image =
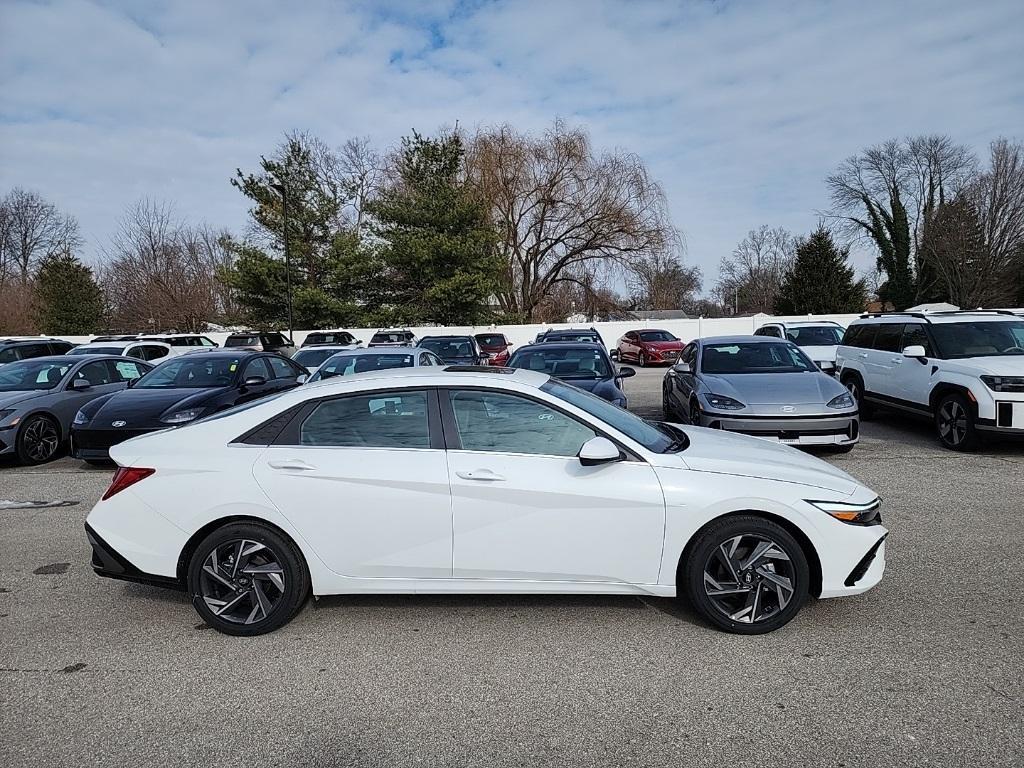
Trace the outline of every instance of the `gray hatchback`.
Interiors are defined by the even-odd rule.
[[[822,372],[798,346],[788,340],[753,336],[725,336],[694,340],[683,349],[678,363],[668,370],[663,382],[663,409],[665,419],[737,432],[800,446],[829,446],[841,452],[850,451],[859,439],[859,422],[856,402],[836,379]]]
[[[23,464],[39,464],[53,459],[67,440],[72,422],[81,407],[95,398],[123,389],[154,367],[142,361],[124,357],[88,355],[63,355],[37,358],[15,362],[0,367],[0,455],[14,455]]]

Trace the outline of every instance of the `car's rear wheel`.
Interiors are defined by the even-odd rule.
[[[958,393],[951,393],[941,399],[935,412],[935,420],[937,435],[941,444],[948,449],[967,452],[975,450],[981,442],[976,428],[973,410],[966,397]]]
[[[207,624],[225,634],[247,636],[263,634],[281,627],[295,615],[305,601],[310,587],[308,570],[301,554],[294,543],[269,527],[258,523],[229,523],[214,531],[203,540],[192,555],[188,570],[188,588],[194,607]]]
[[[776,523],[756,516],[743,515],[724,518],[711,524],[698,534],[680,571],[681,588],[697,611],[713,625],[726,631],[741,634],[764,634],[785,625],[796,615],[807,598],[809,586],[809,568],[803,550],[790,533]]]
[[[37,465],[49,461],[55,457],[61,445],[61,439],[59,427],[51,418],[43,415],[34,415],[25,420],[22,424],[17,436],[16,443],[17,454],[20,462],[27,465]]]

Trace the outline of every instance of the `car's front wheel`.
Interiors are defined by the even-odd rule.
[[[206,623],[221,632],[232,635],[251,636],[270,632],[284,625],[296,614],[306,600],[310,586],[308,570],[301,554],[294,544],[272,528],[258,523],[228,523],[215,530],[203,540],[193,554],[188,567],[188,588],[194,606]]]
[[[802,548],[789,532],[774,522],[750,514],[720,519],[698,533],[680,570],[680,592],[685,592],[690,602],[703,617],[720,629],[739,634],[763,634],[777,629],[790,621],[806,600],[809,589],[809,568]]]
[[[873,415],[873,407],[864,400],[864,390],[863,383],[859,376],[855,374],[849,374],[843,378],[842,382],[854,400],[858,407],[859,416],[861,420],[869,420]]]
[[[18,433],[16,441],[16,448],[18,459],[22,464],[31,465],[41,464],[49,461],[55,457],[61,445],[61,437],[59,428],[52,418],[42,415],[34,415],[24,421]]]
[[[938,439],[942,445],[948,449],[967,452],[975,450],[981,442],[977,433],[972,408],[966,397],[958,393],[952,393],[941,398],[935,413],[935,421]]]

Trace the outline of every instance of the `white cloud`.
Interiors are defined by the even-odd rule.
[[[1024,136],[1024,4],[1014,0],[967,4],[953,0],[842,3],[808,2],[628,3],[613,2],[377,3],[174,2],[153,10],[136,3],[14,2],[0,7],[0,190],[18,184],[36,189],[79,218],[94,250],[104,244],[123,210],[141,195],[171,201],[186,218],[241,228],[246,202],[227,182],[236,167],[251,168],[290,128],[309,129],[332,143],[366,133],[385,146],[415,128],[508,121],[524,129],[542,130],[556,115],[587,126],[600,146],[626,148],[643,156],[668,193],[675,221],[686,233],[690,256],[713,282],[718,262],[749,229],[765,223],[807,232],[828,202],[822,178],[845,157],[867,144],[910,133],[945,133],[980,150],[996,135]]]

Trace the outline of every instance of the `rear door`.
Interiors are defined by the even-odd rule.
[[[641,460],[628,460],[596,466],[583,466],[577,457],[581,445],[598,433],[591,426],[544,402],[514,392],[478,389],[441,390],[451,484],[454,540],[453,571],[454,578],[589,583],[657,583],[666,515],[660,483],[651,467]]]
[[[347,395],[311,402],[254,465],[255,479],[272,501],[300,532],[328,568],[337,573],[356,578],[448,579],[452,573],[452,515],[447,463],[434,391],[427,389],[401,389]]]
[[[865,366],[865,388],[868,392],[881,395],[885,398],[899,398],[899,387],[893,371],[903,363],[902,351],[900,347],[904,323],[882,323],[878,325],[871,349],[865,351],[867,355]]]

